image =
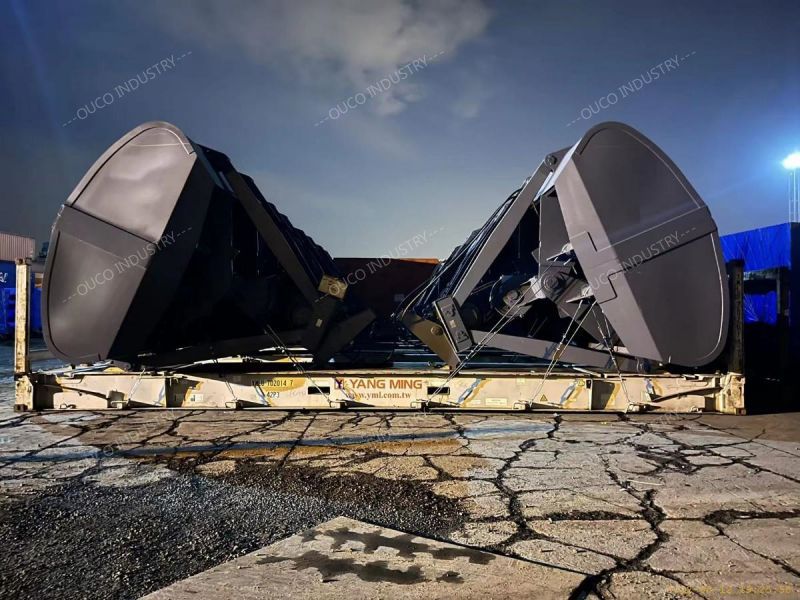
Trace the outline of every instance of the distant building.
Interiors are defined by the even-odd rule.
[[[16,271],[15,262],[17,258],[33,258],[35,251],[35,239],[3,232],[0,232],[0,288],[7,287],[15,287],[15,277]]]
[[[0,338],[6,338],[13,335],[14,325],[14,315],[16,284],[16,266],[15,262],[17,258],[33,258],[35,254],[35,239],[4,232],[0,232]],[[38,308],[31,313],[35,323],[31,324],[33,329],[41,328]]]
[[[35,253],[35,239],[4,232],[0,232],[0,261],[13,262],[18,258],[33,258]]]

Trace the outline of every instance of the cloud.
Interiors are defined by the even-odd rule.
[[[491,91],[482,89],[475,87],[470,87],[462,93],[462,95],[452,104],[452,112],[457,116],[466,119],[471,119],[477,117],[485,101],[492,97]]]
[[[401,126],[395,126],[392,122],[370,117],[363,117],[353,113],[347,121],[346,136],[350,139],[354,140],[366,149],[380,153],[392,159],[406,162],[418,155],[413,140]]]
[[[496,69],[490,59],[482,57],[472,63],[468,68],[462,67],[455,73],[453,85],[455,99],[450,106],[451,111],[455,116],[465,119],[472,119],[478,116],[486,103],[495,95],[494,88],[497,84]],[[488,81],[493,81],[495,86],[487,86]]]
[[[302,0],[277,0],[261,3],[238,0],[219,2],[201,0],[186,4],[173,2],[161,3],[156,20],[159,25],[195,44],[206,45],[211,51],[230,50],[242,52],[252,61],[273,67],[308,84],[339,91],[359,91],[411,61],[443,53],[443,61],[452,58],[459,47],[483,34],[491,18],[491,13],[482,0],[427,0],[423,2],[404,0]],[[405,82],[390,89],[371,105],[371,110],[380,115],[395,114],[423,96],[419,82]]]

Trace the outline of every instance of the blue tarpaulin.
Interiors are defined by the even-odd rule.
[[[764,294],[745,294],[744,301],[744,321],[747,323],[761,323],[776,324],[778,315],[777,306],[778,300],[776,292],[772,291]]]
[[[721,236],[721,246],[726,261],[737,259],[743,260],[745,273],[771,269],[786,268],[791,269],[793,260],[796,255],[795,247],[798,239],[798,223],[783,223],[777,225]],[[744,300],[744,321],[750,323],[762,323],[775,324],[777,320],[777,291],[766,291],[758,294],[746,293]]]
[[[722,250],[726,261],[737,259],[745,260],[744,271],[748,272],[781,267],[792,268],[792,223],[784,223],[777,225],[730,234],[721,237]]]
[[[7,261],[0,261],[0,287],[6,287],[13,288],[15,287],[16,267],[15,263]]]
[[[0,261],[0,337],[11,337],[14,333],[16,294],[16,264],[8,261]],[[41,288],[32,287],[31,294],[31,303],[30,324],[32,332],[40,333],[42,329],[41,316]],[[34,280],[32,275],[31,283],[33,287]]]
[[[8,287],[0,287],[0,336],[7,337],[13,336],[15,325],[15,303],[16,289]]]

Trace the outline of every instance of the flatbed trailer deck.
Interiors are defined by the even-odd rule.
[[[15,353],[16,409],[20,411],[49,410],[93,410],[134,408],[165,409],[232,409],[331,410],[352,409],[506,411],[592,411],[681,413],[708,412],[744,414],[744,378],[739,370],[702,374],[671,374],[600,373],[581,369],[475,368],[462,370],[453,376],[447,368],[409,368],[307,369],[298,361],[261,363],[239,360],[197,365],[186,371],[132,372],[101,365],[34,372],[30,365],[34,355],[29,348],[29,296],[31,265],[29,261],[18,261]],[[740,346],[734,323],[732,338]]]

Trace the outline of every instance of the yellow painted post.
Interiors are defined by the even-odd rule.
[[[26,374],[30,371],[29,350],[30,324],[30,286],[31,272],[30,259],[16,259],[16,289],[15,312],[15,344],[14,371],[16,376],[21,376]]]

